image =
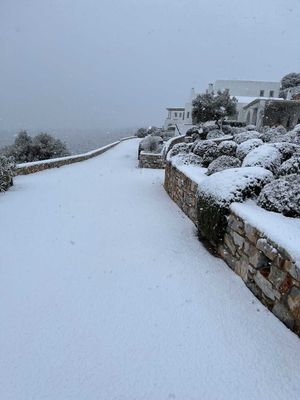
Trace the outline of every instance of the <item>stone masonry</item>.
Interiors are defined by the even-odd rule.
[[[167,162],[165,170],[165,178],[164,185],[165,189],[171,198],[194,223],[197,226],[197,206],[196,197],[198,185],[189,178],[175,167],[169,162]]]
[[[254,227],[241,219],[231,211],[228,217],[228,224],[222,244],[216,249],[218,254],[228,265],[232,270],[240,276],[246,285],[259,300],[278,318],[300,337],[300,266],[295,264],[294,260],[286,250],[275,243]],[[169,195],[190,219],[197,225],[197,184],[168,162],[165,171],[165,181],[164,186]]]
[[[160,152],[159,154],[153,153],[148,153],[141,151],[139,155],[139,167],[144,168],[162,169],[165,168],[165,161],[163,156]]]

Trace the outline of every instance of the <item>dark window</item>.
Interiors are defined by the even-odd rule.
[[[272,90],[270,90],[270,94],[269,95],[270,97],[274,97],[274,91]]]
[[[177,112],[174,113],[175,117],[177,117]]]
[[[260,97],[264,97],[264,90],[260,90]]]
[[[187,112],[187,118],[189,118],[190,114],[190,112]]]

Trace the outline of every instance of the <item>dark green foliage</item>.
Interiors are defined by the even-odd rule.
[[[244,199],[258,195],[263,187],[268,183],[272,181],[273,177],[272,173],[262,168],[253,168],[233,168],[221,171],[214,174],[202,181],[199,186],[197,202],[197,210],[198,232],[199,238],[208,241],[216,248],[223,240],[227,225],[227,216],[229,213],[231,203],[244,201]]]
[[[8,190],[11,185],[12,187],[15,167],[15,164],[13,158],[11,157],[0,156],[0,192],[2,192]]]
[[[222,242],[226,230],[227,224],[227,216],[229,213],[229,206],[225,204],[221,205],[213,196],[206,195],[208,196],[199,196],[197,204],[198,233],[199,239],[208,241],[215,247]]]
[[[236,104],[237,102],[235,98],[231,98],[228,91],[226,90],[223,92],[218,91],[217,95],[205,93],[197,96],[193,102],[193,112],[192,110],[193,123],[199,123],[213,120],[218,121],[228,116],[234,115],[236,112]]]
[[[143,138],[147,136],[148,135],[147,130],[146,128],[140,128],[136,131],[135,136],[137,136],[139,138]]]
[[[50,159],[67,156],[69,153],[64,143],[50,135],[46,133],[41,133],[33,138],[25,131],[21,131],[18,135],[13,145],[5,149],[4,154],[8,156],[12,156],[18,164],[19,163],[30,162],[34,161]]]

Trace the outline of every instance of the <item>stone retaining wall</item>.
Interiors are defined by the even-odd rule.
[[[139,167],[144,168],[162,169],[165,168],[165,160],[162,154],[148,153],[141,151],[139,155]]]
[[[246,285],[261,302],[289,328],[300,336],[300,266],[297,266],[288,252],[277,244],[272,241],[261,232],[231,211],[228,217],[228,224],[223,242],[216,251],[221,258],[227,263],[230,268],[242,278]],[[197,203],[196,194],[199,186],[175,167],[168,163],[165,170],[165,188],[169,195],[190,219],[197,225]]]
[[[164,185],[165,189],[171,198],[194,223],[197,226],[197,209],[196,196],[198,185],[194,182],[188,177],[180,171],[169,162],[165,166],[165,178]]]
[[[16,168],[15,175],[24,175],[33,173],[41,171],[47,169],[56,168],[78,162],[87,160],[91,158],[95,157],[101,154],[114,147],[123,141],[128,140],[135,137],[128,137],[100,148],[83,154],[65,157],[53,159],[39,161],[33,162],[28,163],[18,164]]]

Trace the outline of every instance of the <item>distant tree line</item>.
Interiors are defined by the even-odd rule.
[[[55,138],[51,135],[47,133],[41,133],[33,137],[32,137],[25,131],[21,131],[17,136],[14,142],[11,146],[8,146],[1,151],[2,155],[9,157],[13,157],[16,163],[30,162],[49,159],[66,156],[70,154],[65,144],[60,140]]]

